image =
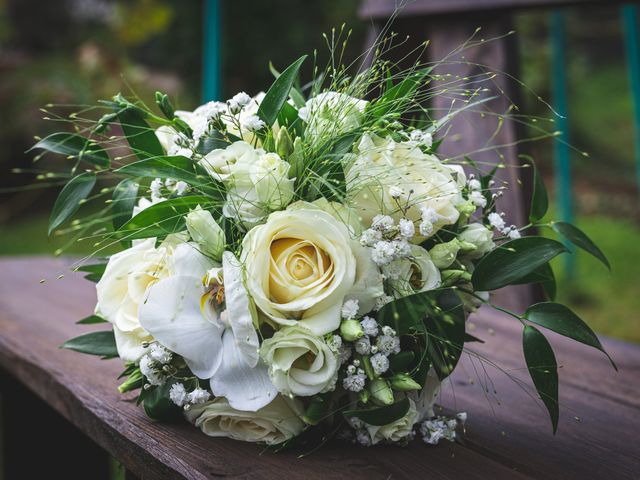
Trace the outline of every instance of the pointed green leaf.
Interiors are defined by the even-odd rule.
[[[509,285],[516,284],[556,256],[567,251],[562,243],[548,238],[532,236],[513,240],[499,246],[480,260],[475,269],[472,276],[472,283],[476,291],[491,291]]]
[[[148,417],[154,420],[167,421],[180,418],[183,410],[170,400],[169,395],[170,388],[179,381],[174,379],[166,382],[162,385],[155,388],[144,396],[143,404],[144,410]]]
[[[93,315],[86,317],[76,322],[76,324],[83,324],[81,325],[90,324],[107,323],[107,320],[103,319],[103,318],[96,315]]]
[[[164,150],[157,137],[154,130],[148,125],[144,119],[144,114],[139,110],[133,107],[123,109],[118,112],[118,118],[124,133],[131,148],[134,154],[140,159],[163,156]]]
[[[605,255],[583,231],[571,224],[563,222],[552,222],[551,228],[575,245],[589,253],[599,260],[611,271],[611,267]]]
[[[103,331],[93,332],[76,337],[63,343],[60,348],[68,349],[88,354],[100,356],[107,358],[114,358],[118,356],[114,333],[111,331]]]
[[[552,269],[549,263],[546,263],[513,284],[515,285],[526,284],[532,284],[536,283],[541,285],[548,298],[554,301],[556,294],[556,280]]]
[[[327,419],[327,417],[331,415],[331,400],[334,392],[328,392],[322,394],[314,395],[311,399],[307,408],[306,409],[302,418],[304,422],[310,425],[316,425],[322,421]]]
[[[297,76],[300,68],[307,56],[305,55],[298,59],[282,72],[270,87],[260,105],[258,111],[258,115],[270,128],[274,123],[283,105],[286,101]]]
[[[536,166],[532,162],[532,166],[534,170],[533,189],[531,206],[529,218],[530,222],[536,222],[543,218],[547,212],[548,208],[548,197],[542,176]]]
[[[547,328],[559,334],[573,339],[579,342],[597,349],[604,353],[609,359],[616,371],[617,367],[611,358],[605,350],[593,330],[569,308],[561,304],[550,302],[544,302],[531,305],[524,314],[524,317],[531,322],[543,327]]]
[[[93,143],[88,139],[79,135],[63,132],[59,132],[50,135],[36,143],[29,151],[36,149],[43,149],[55,153],[73,157],[101,167],[108,167],[110,162],[107,152],[98,145]]]
[[[96,174],[92,172],[86,172],[71,179],[63,188],[55,202],[50,216],[48,233],[49,235],[59,226],[71,217],[78,209],[83,201],[88,197],[96,182]]]
[[[559,414],[558,391],[558,375],[556,358],[552,349],[548,341],[539,330],[532,326],[528,325],[524,327],[523,336],[523,347],[526,364],[535,387],[549,413],[554,434],[557,429]]]
[[[356,417],[370,425],[381,426],[391,423],[405,416],[410,406],[408,398],[404,398],[390,405],[360,410],[348,410],[344,412],[344,415],[348,417]]]
[[[169,234],[181,231],[185,229],[185,217],[191,209],[195,208],[199,205],[205,209],[211,207],[211,198],[206,196],[186,196],[162,201],[150,206],[139,213],[124,224],[118,231],[122,238],[129,240],[155,237],[162,238]]]
[[[132,217],[132,213],[137,200],[138,188],[138,184],[134,181],[130,179],[124,179],[115,187],[112,198],[111,210],[112,212],[112,223],[115,230],[117,230],[121,227]]]

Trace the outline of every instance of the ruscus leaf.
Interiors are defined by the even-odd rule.
[[[267,92],[258,109],[258,115],[269,127],[273,125],[283,105],[286,101],[297,76],[300,68],[307,56],[305,55],[299,58],[283,71],[273,83]]]
[[[81,204],[81,202],[87,198],[91,192],[96,182],[96,174],[93,172],[85,172],[71,179],[64,187],[55,201],[50,218],[48,232],[49,236],[58,227],[67,220],[77,211]]]
[[[584,232],[570,223],[560,222],[552,222],[551,228],[571,242],[571,243],[589,253],[600,261],[611,271],[611,268],[606,256]]]
[[[67,341],[61,345],[61,348],[68,349],[83,353],[100,356],[106,358],[114,358],[118,356],[118,353],[115,340],[114,331],[101,331],[93,332],[76,337]]]

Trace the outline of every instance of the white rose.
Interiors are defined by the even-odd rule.
[[[385,139],[364,134],[358,148],[358,153],[347,169],[347,189],[350,203],[357,211],[366,227],[370,225],[374,217],[379,214],[389,215],[397,221],[404,217],[418,224],[422,222],[424,210],[430,210],[435,217],[429,220],[433,225],[432,235],[444,226],[454,224],[458,219],[460,214],[456,206],[463,202],[462,191],[464,173],[459,167],[442,164],[434,155],[424,154],[413,142],[396,142],[389,138]],[[419,244],[425,238],[416,235],[411,241]]]
[[[245,442],[263,442],[269,445],[279,444],[296,436],[303,431],[305,425],[301,418],[304,410],[300,400],[277,396],[273,401],[264,407],[254,412],[237,410],[231,407],[225,398],[219,397],[210,402],[192,406],[185,414],[188,420],[198,427],[207,435],[214,437],[226,437]]]
[[[389,424],[382,426],[376,426],[365,424],[372,441],[372,444],[376,444],[382,441],[387,441],[395,443],[400,441],[412,433],[414,425],[418,418],[418,412],[415,404],[413,400],[409,399],[410,407],[405,416]]]
[[[209,256],[218,261],[221,260],[225,244],[225,235],[223,230],[214,219],[212,215],[209,211],[203,210],[198,204],[197,208],[188,213],[186,217],[186,223],[187,229],[192,239],[197,243],[200,248],[201,252]]]
[[[299,110],[299,116],[308,124],[305,134],[312,137],[317,137],[325,135],[332,135],[334,136],[351,131],[358,128],[361,124],[364,117],[364,111],[368,103],[367,101],[358,99],[343,93],[333,92],[325,92],[317,95],[307,101],[305,106]]]
[[[323,197],[322,197],[313,201],[313,204],[322,210],[330,214],[335,218],[349,227],[353,236],[358,236],[362,233],[363,227],[354,209],[341,203],[330,201]]]
[[[495,245],[493,241],[493,233],[488,229],[479,223],[468,224],[458,236],[459,240],[475,245],[476,249],[466,255],[470,258],[479,258],[494,249]]]
[[[96,286],[97,294],[97,301],[96,312],[101,316],[113,324],[119,356],[126,361],[135,361],[145,352],[141,344],[145,341],[153,340],[141,326],[138,317],[138,311],[150,286],[159,280],[170,275],[168,262],[174,247],[167,241],[157,248],[155,246],[156,238],[150,238],[136,244],[130,248],[111,256],[102,277]]]
[[[410,257],[396,260],[383,268],[383,272],[387,278],[392,294],[397,298],[399,298],[416,293],[435,289],[440,286],[441,282],[440,272],[425,249],[416,245],[411,245],[411,252]]]
[[[339,364],[337,353],[332,350],[321,337],[316,336],[308,329],[298,326],[291,326],[283,328],[275,333],[272,338],[263,341],[260,352],[262,358],[269,367],[269,375],[272,382],[279,392],[286,395],[309,396],[332,390],[335,386]]]
[[[340,323],[340,311],[345,298],[354,285],[357,268],[357,263],[351,246],[356,242],[351,239],[347,227],[332,216],[313,205],[299,202],[288,209],[271,214],[265,224],[257,226],[247,233],[243,241],[242,256],[247,272],[247,289],[262,313],[267,316],[274,325],[291,325],[302,324],[319,336],[337,329]]]

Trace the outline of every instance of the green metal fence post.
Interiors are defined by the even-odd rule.
[[[221,96],[220,39],[220,0],[204,0],[203,5],[203,38],[202,91],[203,101],[220,100]]]
[[[553,11],[551,15],[550,31],[551,35],[552,67],[552,78],[553,106],[557,114],[556,119],[557,129],[560,133],[554,142],[554,160],[556,197],[559,209],[559,217],[566,222],[573,222],[573,204],[570,157],[570,150],[568,144],[567,96],[566,77],[566,48],[565,15],[563,11]],[[565,255],[565,276],[570,279],[575,273],[575,255]]]
[[[635,5],[623,5],[622,10],[625,45],[629,75],[629,79],[634,109],[634,142],[636,166],[636,179],[640,195],[640,50],[638,28],[638,7]]]

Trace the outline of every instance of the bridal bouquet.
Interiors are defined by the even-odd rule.
[[[527,230],[549,228],[606,263],[603,253],[576,227],[562,222],[542,222],[548,198],[536,172],[529,225],[511,225],[495,205],[505,187],[492,179],[497,169],[476,165],[471,158],[448,159],[437,153],[455,109],[439,120],[432,120],[426,101],[443,91],[429,65],[419,64],[401,72],[378,58],[352,76],[341,66],[331,66],[306,86],[298,80],[304,56],[279,73],[266,92],[253,97],[241,92],[224,102],[209,102],[192,111],[175,111],[167,95],[157,92],[155,108],[121,95],[69,116],[75,131],[55,133],[39,141],[34,148],[65,155],[72,163],[68,180],[53,207],[49,232],[59,229],[96,239],[96,257],[104,246],[120,245],[119,252],[101,261],[76,267],[97,283],[96,313],[78,323],[108,322],[111,327],[66,341],[63,347],[126,362],[120,392],[137,391],[137,400],[151,419],[185,418],[207,434],[281,447],[297,442],[334,435],[365,445],[384,443],[404,444],[417,435],[427,443],[454,438],[466,415],[436,416],[433,408],[442,384],[451,375],[469,342],[482,341],[465,331],[468,315],[484,304],[505,311],[523,325],[523,351],[532,381],[556,428],[558,419],[558,370],[554,353],[540,327],[603,350],[594,332],[570,309],[553,301],[555,282],[549,261],[568,250],[564,243],[541,236],[524,236]],[[549,300],[513,313],[492,303],[489,293],[506,285],[540,283]],[[460,110],[478,107],[487,100],[478,91],[469,93]],[[67,221],[88,201],[102,204],[81,220]]]

